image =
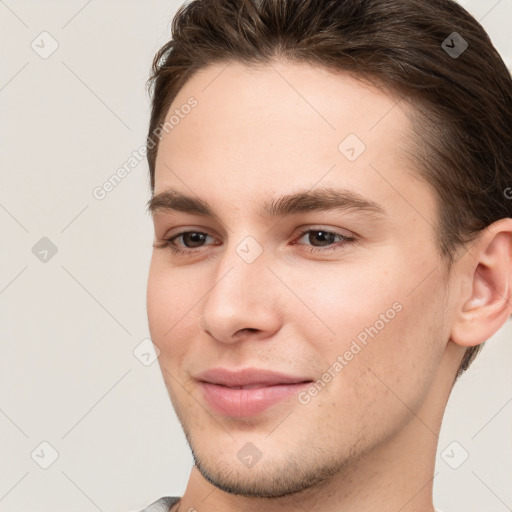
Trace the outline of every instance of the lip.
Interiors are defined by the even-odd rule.
[[[213,368],[196,376],[202,390],[204,401],[217,413],[225,416],[236,417],[248,417],[262,413],[270,407],[292,396],[311,384],[312,379],[308,377],[294,376],[268,370],[252,368],[247,368],[235,371],[224,368]],[[243,390],[241,386],[249,387]]]

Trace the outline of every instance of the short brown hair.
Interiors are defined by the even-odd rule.
[[[158,147],[154,132],[163,126],[170,106],[179,91],[196,71],[213,63],[236,61],[247,65],[266,64],[276,58],[315,65],[351,74],[412,103],[415,113],[411,123],[413,134],[409,153],[418,165],[420,175],[435,191],[439,213],[435,228],[440,252],[451,266],[455,249],[475,239],[482,230],[499,219],[512,216],[512,201],[504,195],[512,184],[512,81],[510,73],[482,26],[463,8],[452,0],[195,0],[180,7],[172,23],[172,38],[155,55],[149,84],[153,97],[147,149],[151,188],[154,194],[155,164]],[[456,379],[467,369],[481,348],[481,344],[467,349],[457,374]],[[468,47],[461,55],[449,54],[455,42]]]

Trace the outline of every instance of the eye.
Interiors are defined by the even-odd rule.
[[[207,238],[214,238],[206,233],[197,231],[184,231],[153,245],[156,248],[168,248],[172,253],[179,254],[187,254],[198,253],[194,249],[202,247]],[[175,241],[181,238],[185,248],[178,248],[183,247],[176,243]]]
[[[206,233],[200,232],[190,231],[188,232],[184,232],[171,238],[172,241],[177,240],[175,239],[181,238],[186,248],[194,248],[202,246],[208,236]]]
[[[319,227],[320,228],[310,228],[301,232],[299,238],[291,245],[297,245],[304,246],[308,252],[325,252],[342,249],[344,245],[355,241],[355,238],[344,234]],[[173,254],[182,255],[190,255],[199,254],[201,248],[206,245],[206,240],[214,238],[204,232],[196,231],[183,231],[159,242],[152,246],[156,248],[168,248]],[[301,239],[306,239],[306,243],[300,242]],[[177,243],[181,239],[182,244]],[[217,244],[208,244],[211,245],[219,245]]]
[[[306,241],[312,244],[307,250],[311,252],[324,252],[332,250],[340,249],[347,243],[355,241],[355,238],[343,234],[338,232],[332,231],[322,228],[312,228],[302,231],[298,240],[306,239]],[[308,245],[306,244],[300,243],[297,245]],[[314,244],[318,243],[318,245]]]

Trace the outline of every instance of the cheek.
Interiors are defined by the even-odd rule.
[[[358,336],[364,342],[366,329],[375,325],[379,332],[385,329],[400,316],[400,283],[377,265],[369,265],[359,268],[354,264],[327,265],[317,262],[313,265],[283,269],[281,273],[286,276],[286,283],[297,295],[290,293],[283,300],[287,317],[282,321],[288,321],[298,325],[305,341],[324,338],[323,347],[332,347],[332,352],[343,350],[345,345]]]
[[[311,302],[315,301],[323,320],[336,334],[322,340],[312,322],[301,321],[303,341],[317,342],[309,347],[321,363],[323,374],[318,373],[317,390],[312,388],[308,410],[311,415],[320,415],[326,423],[343,424],[345,429],[354,428],[353,437],[369,440],[375,435],[374,426],[378,424],[380,432],[390,432],[411,418],[411,411],[418,411],[425,399],[432,383],[439,358],[442,354],[439,342],[445,334],[442,325],[443,305],[439,280],[434,279],[411,294],[410,281],[416,269],[410,268],[402,276],[389,274],[384,281],[381,276],[380,286],[370,286],[374,280],[365,275],[330,281],[334,288],[330,293],[321,293],[321,288],[310,288]],[[324,281],[316,279],[317,285],[323,285]]]
[[[155,258],[153,255],[148,278],[146,303],[149,326],[153,342],[157,344],[159,338],[165,334],[165,324],[167,324],[167,312],[172,310],[172,303],[170,303],[169,290],[169,284],[155,262]]]
[[[193,307],[198,300],[190,283],[198,279],[196,274],[194,278],[188,277],[178,270],[170,268],[160,255],[154,255],[151,262],[148,279],[146,300],[148,320],[152,340],[164,356],[171,345],[175,344],[174,340],[183,340],[183,329],[189,327],[197,313],[197,306]],[[172,349],[179,350],[179,345]]]
[[[392,386],[408,386],[426,372],[432,371],[437,360],[441,355],[445,332],[443,317],[446,313],[443,303],[443,285],[439,271],[435,272],[414,291],[414,286],[428,274],[423,265],[414,266],[394,257],[395,264],[384,269],[377,264],[358,269],[340,266],[328,271],[324,268],[307,272],[298,269],[288,276],[290,288],[300,290],[300,298],[313,311],[308,311],[298,300],[290,301],[288,320],[297,323],[304,340],[318,356],[326,370],[339,360],[338,356],[344,356],[342,363],[346,377],[370,379],[376,382],[372,385],[383,386],[370,369]],[[304,284],[304,275],[308,275],[308,281]]]

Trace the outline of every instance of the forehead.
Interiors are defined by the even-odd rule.
[[[185,104],[191,96],[197,97],[202,116],[216,115],[221,108],[225,116],[215,121],[220,124],[224,118],[229,123],[234,122],[233,115],[238,121],[251,125],[251,118],[256,123],[263,118],[272,120],[274,125],[281,119],[286,120],[291,115],[301,127],[305,121],[312,128],[336,130],[349,128],[362,134],[375,128],[392,109],[391,119],[407,122],[403,114],[404,104],[397,105],[397,99],[389,93],[376,88],[346,73],[332,71],[325,68],[304,63],[274,62],[268,64],[248,66],[238,62],[212,64],[198,71],[189,79],[178,93],[170,108],[169,113]],[[289,131],[294,127],[287,125]],[[192,126],[193,120],[187,123]]]
[[[415,176],[405,151],[410,134],[410,107],[389,94],[366,84],[349,75],[306,64],[280,62],[252,67],[232,62],[211,65],[194,74],[179,92],[169,109],[166,119],[174,115],[172,130],[162,136],[156,161],[155,194],[169,186],[178,186],[185,192],[188,187],[201,197],[239,197],[241,203],[246,199],[280,191],[285,192],[313,187],[320,182],[325,186],[340,186],[358,192],[369,192],[375,202],[397,195],[416,193],[411,187],[426,188],[424,183],[412,183],[411,176]],[[415,200],[426,202],[432,198],[426,196]]]

